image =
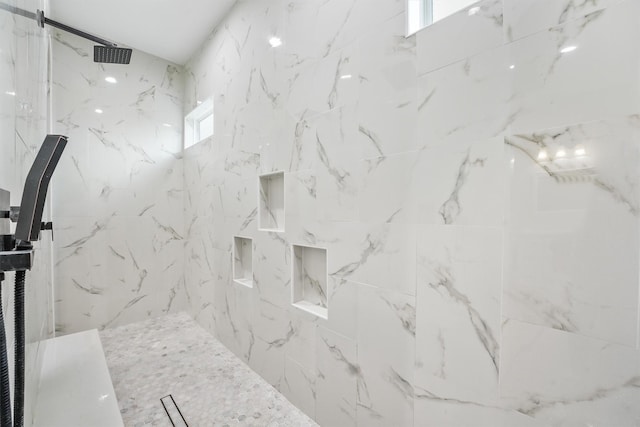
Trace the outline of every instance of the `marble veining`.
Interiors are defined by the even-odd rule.
[[[186,262],[184,288],[192,316],[320,425],[361,426],[630,425],[637,424],[638,340],[638,209],[638,92],[637,77],[638,3],[627,0],[568,1],[536,0],[485,0],[406,38],[403,0],[383,0],[373,9],[366,0],[313,2],[272,0],[260,3],[240,1],[185,67],[187,111],[201,98],[213,96],[216,113],[216,136],[184,153]],[[290,305],[293,266],[300,260],[290,251],[293,244],[327,248],[327,288],[313,295],[326,297],[327,319]],[[258,202],[269,197],[257,184],[259,177],[281,171],[284,181],[284,230],[260,230]],[[235,234],[254,240],[253,288],[232,286],[230,244]],[[274,49],[265,42],[275,34],[284,44]],[[252,159],[248,164],[235,166],[238,159]]]
[[[73,35],[54,32],[53,43],[52,88],[54,132],[68,135],[71,142],[61,160],[60,173],[53,179],[55,225],[56,302],[57,307],[56,330],[62,334],[91,328],[108,328],[182,309],[185,301],[183,255],[185,235],[182,211],[183,196],[182,143],[182,68],[139,52],[134,53],[132,63],[124,69],[110,64],[96,64],[85,58],[91,44]],[[116,77],[117,84],[104,82],[106,76]]]

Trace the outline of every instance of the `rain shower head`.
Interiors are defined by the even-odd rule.
[[[124,64],[129,64],[131,59],[132,49],[119,47],[114,43],[56,21],[50,19],[45,16],[43,11],[37,10],[36,17],[39,25],[43,28],[45,24],[49,25],[62,30],[92,41],[102,46],[94,46],[94,62],[99,63]]]
[[[100,46],[96,45],[94,48],[94,62],[99,63],[129,64],[131,59],[132,49],[128,48],[122,48],[114,46]]]
[[[39,10],[35,13],[15,7],[0,1],[0,10],[5,10],[11,13],[15,14],[36,20],[39,26],[43,29],[46,24],[89,40],[90,40],[103,46],[94,46],[94,62],[99,63],[124,64],[129,64],[131,59],[132,49],[119,47],[114,43],[109,41],[53,20],[46,17],[43,11]]]

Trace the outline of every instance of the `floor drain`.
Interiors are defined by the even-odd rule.
[[[180,409],[171,394],[160,399],[161,402],[170,420],[173,427],[189,427]]]

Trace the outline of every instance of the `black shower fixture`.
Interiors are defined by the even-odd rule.
[[[39,239],[44,206],[49,182],[67,143],[67,137],[60,135],[47,135],[41,147],[27,176],[24,187],[16,229],[15,236],[16,240],[20,242],[33,242]]]
[[[94,62],[99,63],[129,64],[131,59],[132,49],[119,47],[114,43],[69,26],[46,17],[43,11],[39,10],[35,13],[0,2],[0,9],[6,10],[12,13],[32,19],[36,20],[41,29],[46,24],[89,40],[99,44],[101,46],[94,46]]]
[[[0,222],[9,220],[17,222],[15,235],[7,234],[0,235],[0,301],[5,272],[15,272],[14,310],[15,346],[13,409],[13,421],[12,416],[5,328],[1,303],[0,306],[0,427],[24,427],[25,381],[25,287],[26,271],[32,269],[34,252],[31,242],[39,240],[40,229],[53,229],[42,222],[43,209],[50,180],[67,143],[67,137],[60,135],[47,135],[26,178],[20,207],[16,208],[8,206],[10,199],[8,191],[0,190]],[[9,230],[6,223],[0,225],[4,233]]]

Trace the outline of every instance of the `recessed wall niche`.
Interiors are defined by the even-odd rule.
[[[277,172],[259,176],[259,230],[270,231],[283,232],[285,227],[285,207],[284,172]]]
[[[233,278],[234,282],[248,287],[253,287],[253,264],[252,260],[253,252],[253,246],[252,239],[236,236],[235,235],[233,245]]]
[[[322,248],[294,245],[292,247],[292,304],[296,307],[320,317],[328,319],[327,264],[327,250]]]

